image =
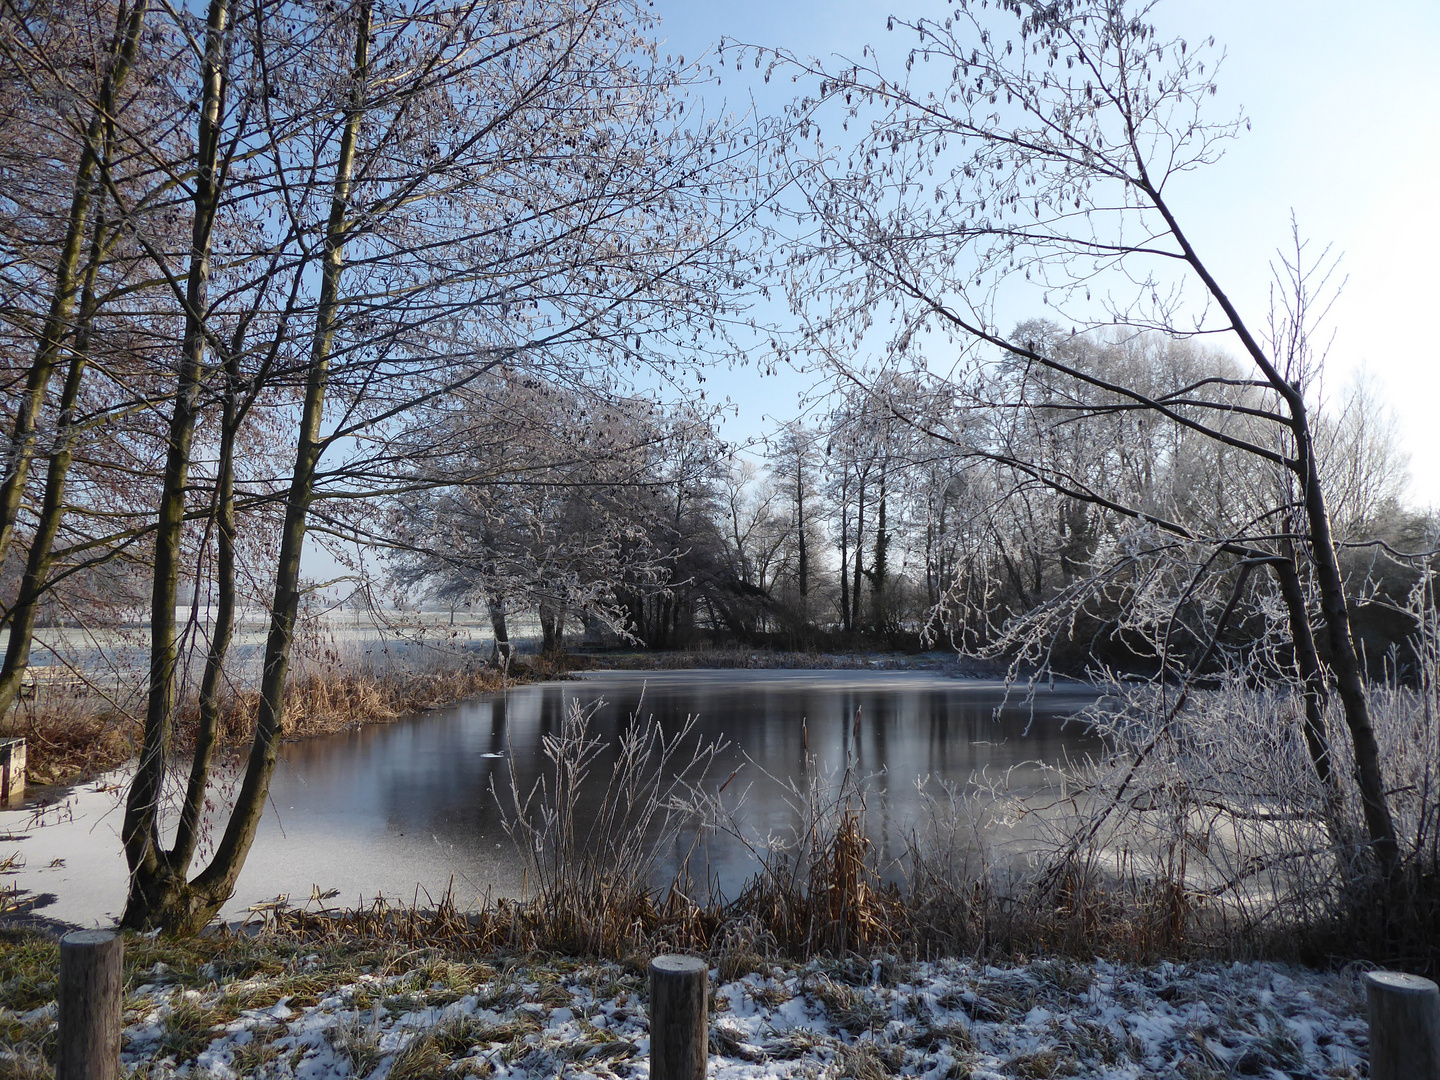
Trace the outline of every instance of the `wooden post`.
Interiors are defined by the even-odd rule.
[[[650,994],[651,1080],[706,1080],[708,1059],[708,962],[702,958],[682,955],[660,955],[650,962]]]
[[[56,1080],[118,1080],[121,1033],[124,943],[118,932],[90,930],[65,934],[60,943],[58,1010],[58,1041],[55,1072]]]
[[[1440,988],[1431,980],[1401,972],[1375,971],[1366,974],[1370,1031],[1370,1080],[1440,1080]]]
[[[0,739],[0,808],[17,806],[23,801],[26,782],[26,743],[24,738]]]

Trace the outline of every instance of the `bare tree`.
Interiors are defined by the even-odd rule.
[[[1148,20],[1150,5],[1118,0],[1075,0],[1057,5],[1008,0],[994,6],[960,0],[952,17],[902,24],[916,39],[902,70],[890,72],[872,58],[828,66],[776,54],[772,61],[812,75],[819,91],[795,105],[797,129],[813,136],[803,180],[812,241],[794,257],[792,292],[809,315],[812,346],[835,356],[856,355],[875,339],[880,314],[895,328],[884,344],[893,357],[959,353],[945,376],[979,407],[1028,413],[1059,439],[1062,415],[1096,417],[1133,412],[1262,463],[1284,478],[1265,514],[1230,532],[1199,530],[1134,500],[1108,476],[1076,475],[1060,459],[1014,443],[932,423],[892,399],[895,414],[1086,509],[1131,522],[1127,566],[1149,561],[1152,585],[1170,576],[1165,558],[1181,552],[1202,581],[1224,570],[1240,589],[1254,567],[1268,567],[1289,597],[1297,583],[1314,590],[1316,613],[1303,590],[1289,607],[1290,634],[1306,689],[1305,729],[1322,774],[1330,764],[1315,708],[1333,686],[1348,727],[1370,848],[1385,876],[1398,866],[1396,836],[1350,623],[1312,418],[1313,337],[1327,271],[1302,246],[1278,264],[1277,308],[1269,326],[1250,323],[1207,263],[1172,198],[1176,179],[1213,162],[1246,121],[1207,116],[1216,62],[1213,48],[1162,38]],[[1172,378],[1154,392],[1096,373],[1047,341],[998,325],[996,298],[1018,294],[1049,307],[1066,327],[1229,341],[1250,367],[1243,377]],[[997,401],[988,396],[987,348],[1007,360],[1022,396]],[[820,150],[820,122],[859,131],[843,161]],[[1057,382],[1087,391],[1089,400],[1061,401],[1049,392]]]
[[[802,626],[807,626],[813,619],[810,600],[820,515],[818,508],[817,486],[821,456],[818,433],[798,420],[784,424],[775,436],[769,455],[769,465],[772,475],[788,506],[787,544],[794,552],[793,580],[797,595],[798,616]]]
[[[107,49],[97,60],[98,85],[76,95],[79,113],[62,117],[82,130],[62,237],[52,273],[44,286],[49,299],[11,424],[3,480],[0,484],[0,564],[9,552],[37,443],[37,421],[45,403],[55,369],[62,358],[62,343],[70,333],[85,274],[86,237],[96,190],[97,166],[124,87],[139,50],[147,12],[147,0],[135,0],[114,9],[114,31]],[[45,69],[47,62],[31,19],[7,9],[0,20],[0,49],[9,63],[22,70]]]
[[[651,542],[644,492],[653,485],[676,434],[657,405],[644,399],[557,386],[511,369],[499,369],[431,407],[418,408],[396,442],[395,453],[409,460],[410,490],[394,493],[385,532],[394,579],[403,587],[422,588],[445,600],[480,603],[490,610],[498,648],[509,641],[505,613],[526,610],[539,613],[547,651],[557,651],[566,616],[596,621],[623,635],[628,629],[615,589],[621,581],[662,580],[667,572],[662,554]]]
[[[680,90],[687,70],[659,60],[645,12],[626,0],[433,0],[380,16],[367,4],[289,4],[236,9],[245,26],[227,30],[226,0],[215,0],[196,61],[205,93],[189,158],[170,165],[192,205],[193,238],[180,253],[135,228],[156,277],[155,295],[185,324],[184,349],[175,367],[157,515],[140,530],[155,537],[151,674],[144,747],[128,799],[123,835],[132,876],[125,925],[189,930],[205,923],[229,896],[256,833],[283,732],[287,683],[302,597],[301,557],[307,535],[367,543],[384,530],[387,495],[454,480],[415,471],[407,415],[463,393],[505,368],[542,380],[613,389],[624,372],[646,369],[677,376],[676,343],[696,344],[729,310],[739,281],[735,190],[748,151],[726,126],[689,112]],[[218,695],[224,684],[240,549],[257,521],[273,529],[272,564],[247,567],[258,588],[268,589],[270,619],[253,737],[245,771],[224,827],[203,820]],[[218,592],[200,685],[201,732],[183,792],[168,793],[175,714],[182,701],[183,650],[202,637],[198,600],[182,632],[175,611],[186,554],[198,584],[209,574]],[[278,432],[280,453],[240,462],[237,449],[258,430]],[[220,829],[212,859],[192,875],[198,833]],[[180,828],[174,845],[162,843],[167,809],[178,799]],[[109,183],[111,201],[128,210],[125,192]]]

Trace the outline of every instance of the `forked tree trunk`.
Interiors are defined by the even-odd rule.
[[[1342,822],[1343,792],[1335,775],[1330,741],[1324,714],[1328,698],[1323,670],[1320,663],[1307,608],[1305,593],[1296,568],[1292,546],[1286,541],[1281,560],[1271,564],[1286,605],[1296,670],[1301,680],[1302,717],[1301,726],[1309,757],[1320,784],[1324,806],[1324,824],[1332,844],[1339,854],[1342,875],[1347,871],[1351,848]]]
[[[203,928],[231,895],[261,820],[283,728],[286,684],[300,596],[300,561],[316,473],[323,448],[321,429],[331,353],[339,309],[339,281],[348,231],[351,180],[365,97],[371,15],[368,0],[358,3],[352,95],[340,141],[332,201],[327,223],[316,323],[306,381],[296,456],[281,534],[270,629],[265,649],[259,707],[246,771],[224,833],[208,866],[190,883],[173,874],[153,871],[148,865],[132,866],[132,885],[122,925],[135,928],[162,927],[181,934]]]
[[[13,423],[0,493],[0,565],[9,553],[34,454],[37,432],[37,423],[64,340],[71,329],[76,294],[80,287],[82,250],[98,162],[98,147],[114,110],[116,98],[131,70],[140,42],[148,0],[136,0],[129,9],[122,3],[117,12],[113,61],[104,79],[85,135],[75,176],[66,230],[54,276],[54,290]]]
[[[236,399],[239,387],[239,347],[227,357],[220,452],[215,505],[217,544],[216,585],[216,611],[199,694],[199,720],[190,773],[174,844],[167,858],[172,874],[182,879],[188,872],[199,835],[222,706],[221,687],[228,650],[232,639],[235,609],[235,550],[236,528],[234,489],[234,450],[239,418]]]
[[[221,113],[225,86],[224,46],[229,0],[211,0],[208,12],[204,67],[204,95],[198,123],[190,262],[186,280],[184,340],[171,419],[161,498],[156,520],[151,607],[149,688],[143,742],[127,801],[121,834],[130,872],[130,897],[126,918],[139,893],[172,876],[159,834],[159,797],[168,762],[172,734],[178,649],[176,611],[191,454],[206,345],[205,325],[211,242],[219,197],[217,170]]]

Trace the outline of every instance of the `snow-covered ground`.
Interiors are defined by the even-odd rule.
[[[1304,1078],[1364,1076],[1367,1032],[1355,975],[1320,973],[1268,963],[1132,966],[1044,961],[998,968],[964,961],[775,967],[720,984],[712,970],[710,1076],[715,1080],[842,1077],[871,1080],[900,1075],[952,1080],[1005,1077],[1210,1078],[1237,1076]],[[230,1078],[238,1076],[319,1080],[356,1076],[382,1080],[465,1075],[501,1079],[648,1080],[649,1044],[642,974],[633,966],[574,962],[512,968],[429,963],[404,973],[368,972],[343,985],[306,984],[304,967],[284,985],[218,979],[205,990],[181,990],[160,963],[127,1001],[123,1060],[134,1075]],[[53,1005],[9,1020],[37,1031],[53,1020]],[[301,1007],[294,993],[274,998],[286,986],[313,1003]]]

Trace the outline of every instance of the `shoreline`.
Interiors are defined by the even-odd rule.
[[[512,686],[566,679],[587,671],[739,670],[871,670],[931,672],[961,679],[1003,677],[1003,665],[970,660],[938,651],[916,654],[862,650],[820,653],[762,649],[714,648],[698,650],[602,652],[568,652],[555,659],[522,653],[506,673],[488,664],[427,671],[395,670],[378,675],[345,669],[309,674],[296,681],[287,697],[284,741],[289,742],[394,721],[446,708]],[[39,805],[59,793],[126,764],[134,758],[142,730],[140,720],[117,709],[108,696],[95,694],[79,684],[48,695],[48,700],[20,702],[0,726],[0,735],[27,739],[28,805]],[[236,753],[250,744],[246,721],[253,716],[256,694],[244,689],[232,694],[221,715],[219,751]],[[182,708],[177,723],[175,751],[183,755],[192,746],[198,708],[192,700]]]

